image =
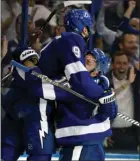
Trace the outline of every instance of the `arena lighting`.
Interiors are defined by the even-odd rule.
[[[92,1],[65,1],[64,4],[65,7],[77,4],[92,4]]]

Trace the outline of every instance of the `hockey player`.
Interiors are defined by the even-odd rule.
[[[2,133],[1,140],[2,144],[1,153],[1,158],[4,161],[16,161],[25,150],[28,155],[27,161],[51,161],[51,157],[53,153],[55,153],[54,127],[53,121],[54,115],[54,102],[47,100],[42,99],[28,93],[27,89],[21,87],[25,86],[23,81],[19,87],[16,82],[20,80],[16,77],[17,80],[13,80],[10,90],[4,97],[2,101],[2,105],[6,113],[5,117],[2,121]],[[33,50],[29,48],[25,48],[20,50],[17,49],[14,53],[17,55],[13,57],[18,61],[23,64],[27,67],[31,67],[39,72],[39,70],[37,66],[39,58],[38,54]],[[24,75],[17,69],[20,74],[24,79]]]
[[[69,102],[78,100],[78,98],[63,90],[55,87],[48,83],[43,82],[39,79],[33,76],[29,75],[25,73],[20,69],[16,68],[13,73],[14,78],[15,78],[12,82],[10,86],[10,91],[3,97],[2,101],[2,105],[5,110],[6,114],[4,119],[2,122],[2,152],[1,158],[5,161],[14,161],[18,159],[21,154],[25,151],[29,155],[28,160],[37,161],[51,161],[51,154],[55,152],[54,133],[54,111],[55,107],[54,106],[54,102],[45,99],[54,99],[65,102]],[[41,72],[37,65],[38,65],[39,57],[37,53],[33,49],[29,48],[17,48],[13,54],[13,58],[18,62],[26,66],[39,73]],[[45,95],[42,90],[42,86],[45,86],[45,90],[51,95]],[[51,94],[54,88],[57,96],[56,98],[53,98]],[[39,97],[46,98],[42,99]],[[65,80],[66,78],[62,79]]]
[[[70,105],[66,104],[58,103],[57,116],[57,118],[56,123],[57,121],[56,137],[57,141],[62,147],[60,151],[60,161],[63,161],[68,160],[66,161],[77,160],[83,161],[90,160],[102,161],[106,158],[105,157],[103,146],[103,142],[106,137],[107,136],[111,135],[109,119],[108,121],[109,114],[111,119],[115,118],[117,110],[117,107],[114,102],[114,109],[109,108],[112,111],[108,111],[108,104],[106,107],[104,106],[106,110],[102,111],[102,109],[94,107],[90,104],[84,101],[80,101],[82,102],[77,102],[73,104],[71,103]],[[103,75],[100,73],[103,73],[104,69],[103,68],[107,67],[109,64],[108,57],[99,49],[95,49],[87,52],[85,57],[86,67],[90,73],[92,77],[93,81],[94,81],[100,85],[105,91],[109,91],[109,82],[107,78]]]
[[[85,67],[85,63],[84,54],[86,50],[86,41],[88,38],[93,25],[91,17],[86,10],[79,10],[78,9],[69,11],[65,18],[65,23],[67,32],[61,34],[61,36],[56,37],[53,41],[43,48],[41,52],[41,56],[39,62],[39,67],[42,73],[46,75],[53,80],[62,78],[65,75],[70,84],[71,88],[96,102],[100,103],[100,115],[97,114],[96,117],[87,119],[87,117],[93,109],[89,107],[88,111],[82,110],[79,105],[73,106],[69,104],[65,104],[65,100],[62,100],[64,104],[63,108],[59,109],[63,112],[58,114],[63,117],[57,125],[56,136],[57,140],[60,145],[68,144],[68,141],[72,146],[75,141],[77,145],[81,145],[81,141],[90,141],[89,138],[91,138],[98,141],[103,139],[111,134],[110,126],[109,117],[113,118],[116,116],[117,110],[116,106],[114,104],[114,94],[110,90],[104,92],[104,89],[95,82],[94,82],[90,76],[90,74]],[[46,85],[42,84],[42,90],[37,93],[39,97],[44,97],[49,99],[54,100],[59,97],[57,96],[60,94],[55,92],[55,88],[51,86],[50,88],[51,92],[46,90]],[[86,117],[83,112],[88,113]],[[79,111],[79,117],[76,116]],[[69,128],[74,126],[76,128]],[[21,74],[21,71],[18,73]],[[77,127],[81,127],[80,129]]]
[[[42,73],[50,78],[50,79],[57,80],[65,76],[69,82],[71,86],[71,88],[96,102],[100,102],[98,100],[108,94],[103,92],[105,91],[97,84],[98,83],[93,82],[91,76],[90,78],[90,74],[85,67],[85,60],[84,55],[86,51],[86,42],[89,36],[92,31],[93,25],[92,19],[90,15],[86,10],[79,9],[76,9],[69,11],[64,18],[65,25],[67,32],[62,33],[61,35],[56,37],[48,44],[42,49],[40,54],[41,56],[38,65]],[[38,93],[36,93],[39,97],[43,97],[44,98],[53,100],[57,99],[58,96],[59,98],[59,91],[57,94],[55,88],[51,86],[50,88],[51,92],[46,90],[45,91],[46,85],[42,85],[42,90],[38,90]]]

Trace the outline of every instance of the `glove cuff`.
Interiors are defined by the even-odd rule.
[[[101,104],[105,104],[110,103],[115,101],[115,93],[113,91],[110,95],[106,96],[103,97],[99,99],[99,101]]]

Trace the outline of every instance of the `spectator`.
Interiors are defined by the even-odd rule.
[[[129,59],[130,64],[137,68],[137,70],[140,70],[140,66],[138,65],[140,65],[140,61],[139,50],[138,39],[136,35],[130,34],[124,34],[120,37],[119,42],[119,49],[124,51],[128,57]]]
[[[134,33],[132,32],[136,33],[139,31],[135,30],[131,30],[133,29],[128,26],[134,24],[132,23],[130,17],[131,19],[131,15],[133,11],[134,10],[136,5],[135,1],[131,1],[129,2],[129,6],[128,8],[124,14],[124,18],[122,20],[122,22],[121,22],[117,32],[111,30],[105,26],[104,17],[105,19],[105,8],[103,8],[101,9],[97,19],[96,28],[97,28],[97,32],[102,36],[103,36],[104,41],[109,45],[112,45],[115,40],[120,34],[121,33],[122,35],[122,32],[129,33]],[[133,26],[134,28],[134,25]]]
[[[135,72],[133,67],[129,68],[129,60],[124,51],[120,51],[115,53],[112,60],[112,69],[107,75],[110,81],[110,86],[113,87],[116,92],[116,99],[118,106],[118,110],[119,112],[124,114],[129,117],[138,120],[136,121],[140,121],[140,85],[138,85],[140,81],[140,71],[135,70]],[[130,150],[137,151],[137,148],[140,144],[140,129],[136,127],[135,127],[130,123],[118,117],[112,122],[112,129],[113,133],[111,137],[109,140],[108,149],[115,150]]]
[[[3,1],[1,3],[2,8],[1,6],[2,13],[1,11],[1,26],[2,34],[5,34],[8,29],[12,23],[15,17],[15,14],[13,10],[12,5],[14,2],[9,1],[9,2],[8,4],[7,0]]]
[[[43,47],[49,42],[52,40],[53,32],[54,32],[50,25],[48,24],[43,31],[43,34],[40,35],[40,42],[41,42]],[[37,19],[39,20],[35,21],[35,26],[36,30],[38,30],[44,25],[45,21],[45,19]]]
[[[17,17],[15,27],[16,25],[16,35],[15,39],[12,40],[8,42],[8,47],[7,54],[5,54],[5,56],[2,61],[2,63],[3,67],[10,64],[10,62],[12,59],[12,53],[16,48],[19,43],[21,36],[21,14]],[[31,16],[29,14],[28,19],[28,33],[32,33],[30,32],[32,31],[34,27],[33,25]]]
[[[2,18],[2,27],[6,29],[3,30],[6,30],[6,36],[8,41],[13,40],[16,36],[15,26],[17,17],[21,12],[22,11],[21,6],[21,2],[23,1],[19,0],[4,0],[6,1],[2,1],[2,10],[1,14]],[[34,1],[35,0],[29,0],[29,5],[28,12],[31,16],[34,12],[34,7],[33,9]]]
[[[40,19],[45,19],[46,20],[51,13],[51,12],[46,6],[45,8],[44,1],[45,0],[40,0],[42,1],[37,1],[33,8],[33,9],[35,12],[33,18],[33,22],[34,22]],[[56,22],[56,18],[57,17],[53,16],[49,23],[52,27],[55,27],[57,25]]]

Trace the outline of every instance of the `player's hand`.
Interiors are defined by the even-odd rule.
[[[130,0],[128,3],[129,8],[130,8],[134,9],[136,6],[136,2],[134,0]]]
[[[89,55],[86,55],[86,61],[85,59],[86,68],[89,72],[93,70],[96,66],[96,60],[91,54],[87,54]]]
[[[110,89],[109,91],[105,92],[103,97],[99,99],[100,104],[99,111],[98,111],[102,116],[106,118],[107,117],[109,117],[111,121],[113,119],[117,116],[118,108],[118,107],[115,101],[115,96],[114,91],[113,93]]]

